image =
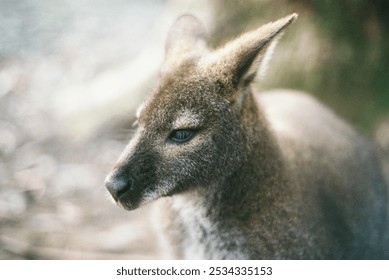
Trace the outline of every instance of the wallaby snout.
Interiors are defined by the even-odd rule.
[[[114,173],[106,178],[105,183],[105,185],[108,190],[116,202],[117,202],[124,196],[128,195],[131,190],[132,190],[134,181],[133,180],[126,172],[120,171]]]
[[[105,181],[105,185],[115,201],[126,210],[132,210],[149,201],[150,195],[156,187],[155,181],[156,179],[156,168],[158,161],[158,156],[151,145],[143,144],[144,140],[140,136],[132,139],[113,169],[111,173],[107,177]]]

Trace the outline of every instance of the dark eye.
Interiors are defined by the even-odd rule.
[[[180,130],[175,130],[170,134],[169,139],[175,142],[179,143],[183,143],[189,141],[193,136],[195,132],[194,130],[190,129],[178,129]]]

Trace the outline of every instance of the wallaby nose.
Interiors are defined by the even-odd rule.
[[[106,179],[105,182],[105,186],[116,201],[124,194],[128,192],[131,188],[133,184],[133,179],[125,174],[121,172],[117,172],[119,173],[109,175]]]

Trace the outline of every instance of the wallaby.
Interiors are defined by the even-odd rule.
[[[206,33],[201,23],[192,14],[179,17],[169,32],[166,47],[166,57],[158,83],[151,96],[137,111],[138,129],[104,183],[116,202],[129,211],[161,197],[159,214],[165,214],[162,225],[171,243],[172,258],[205,259],[389,259],[388,206],[388,191],[373,144],[358,133],[330,110],[308,95],[288,90],[281,90],[259,94],[253,92],[249,84],[266,66],[280,34],[298,17],[295,13],[247,33],[215,50],[208,49],[206,42]]]

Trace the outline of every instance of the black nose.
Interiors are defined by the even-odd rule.
[[[114,173],[108,176],[105,181],[105,185],[115,200],[117,200],[124,194],[131,190],[133,183],[133,179],[129,176],[125,174],[122,172],[117,172],[119,173]]]

